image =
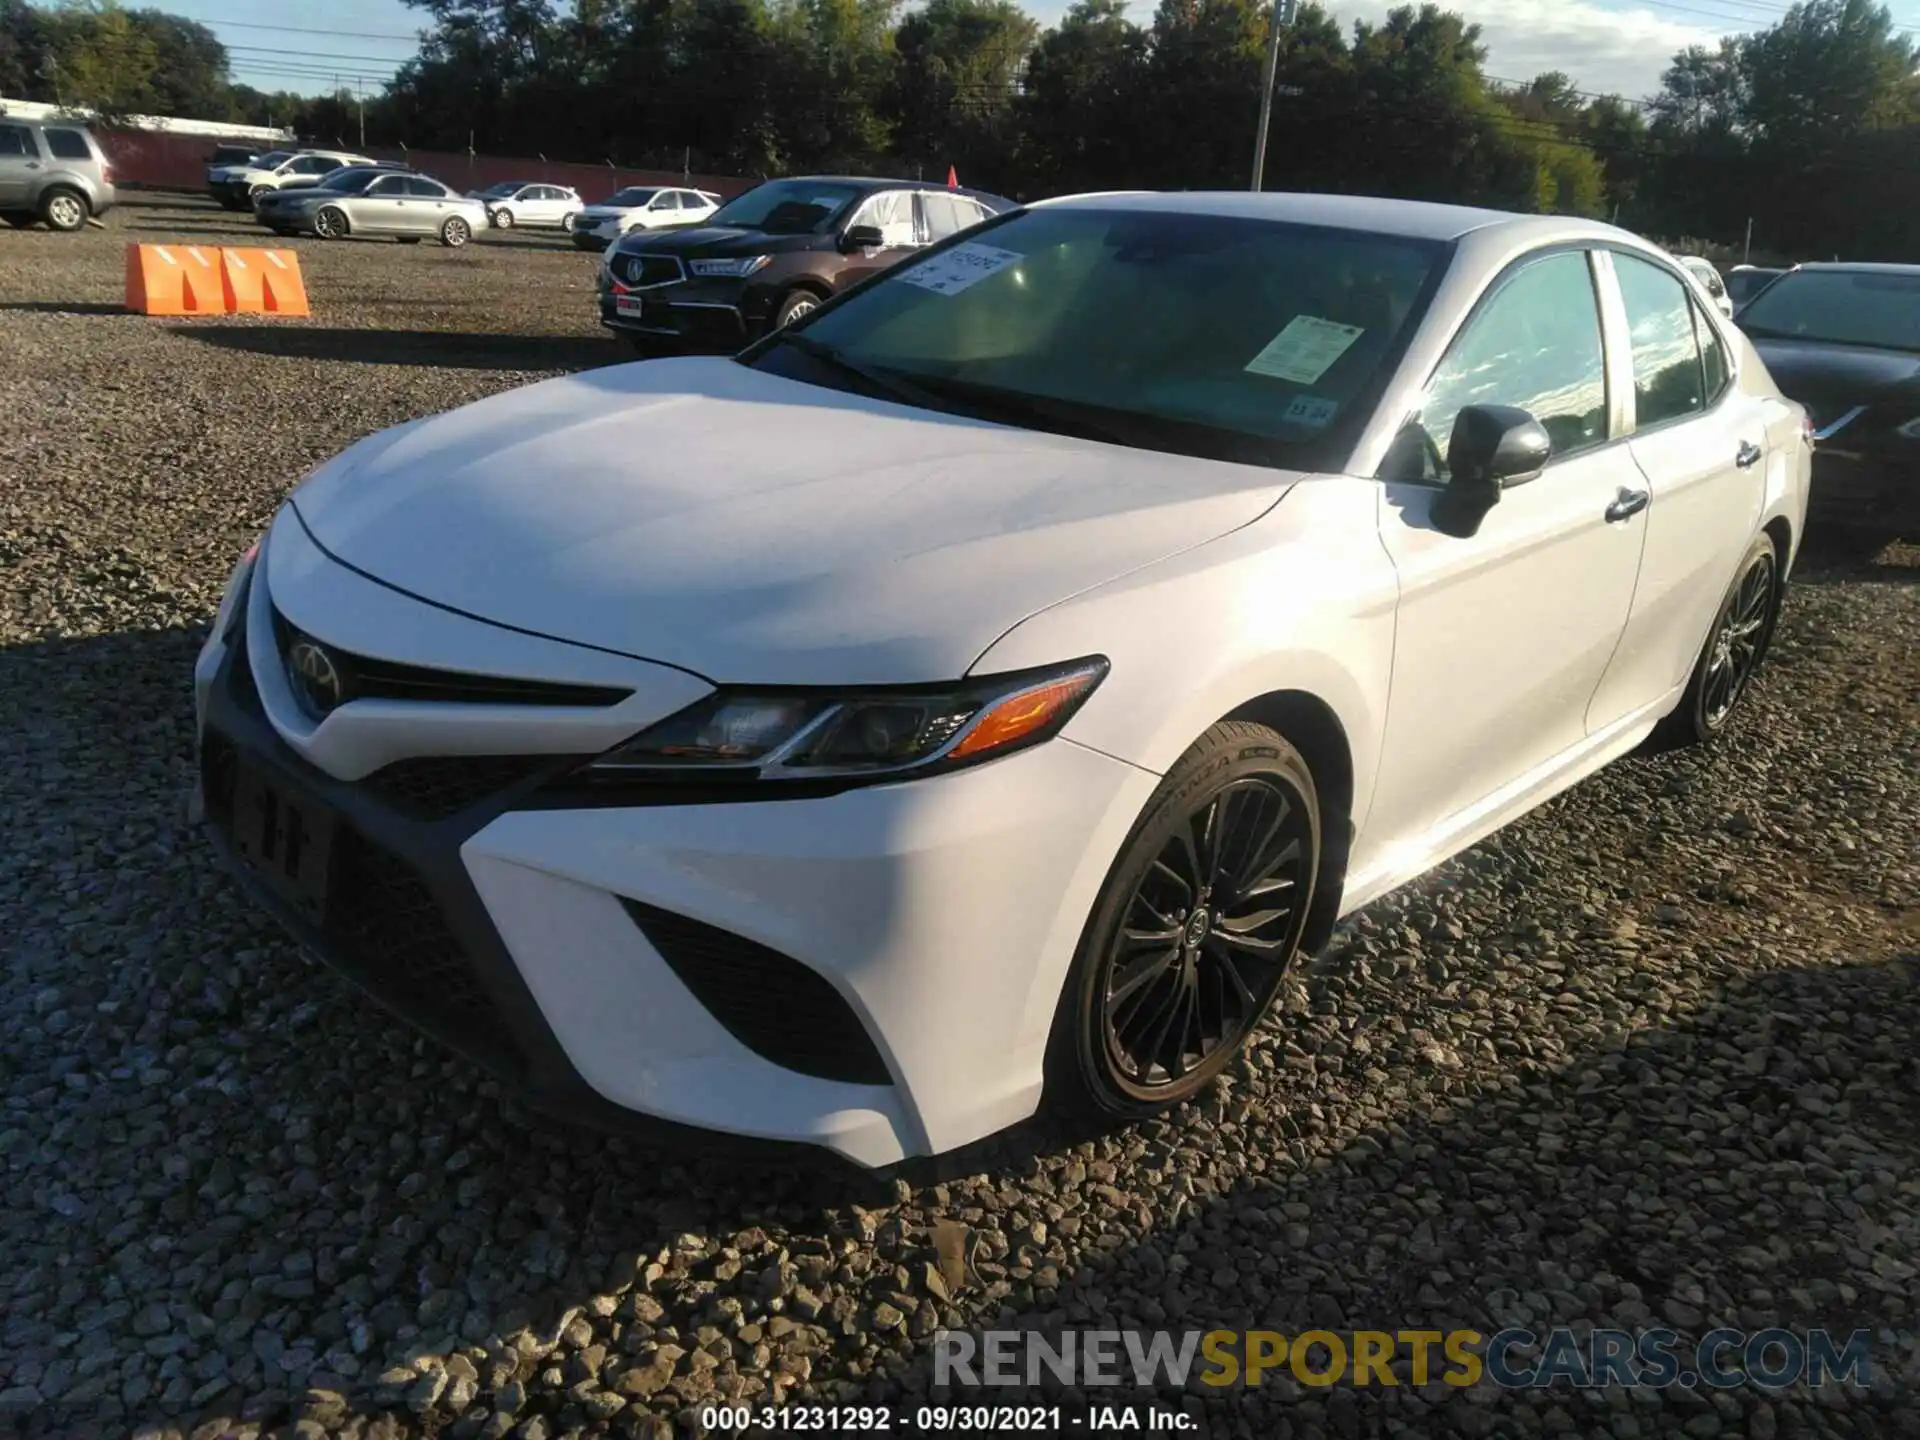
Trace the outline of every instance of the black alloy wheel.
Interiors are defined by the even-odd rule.
[[[1767,652],[1777,620],[1781,600],[1780,561],[1773,539],[1764,533],[1755,538],[1742,561],[1734,581],[1716,614],[1682,701],[1661,727],[1664,740],[1681,745],[1710,741],[1727,729]]]
[[[1271,1005],[1300,946],[1318,875],[1322,818],[1311,772],[1295,747],[1270,728],[1225,721],[1202,738],[1165,779],[1114,870],[1089,927],[1063,1006],[1050,1062],[1049,1096],[1069,1108],[1125,1118],[1156,1113],[1195,1095],[1232,1060]]]

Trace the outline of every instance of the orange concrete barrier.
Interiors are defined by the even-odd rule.
[[[221,274],[224,305],[227,312],[308,316],[310,311],[296,251],[249,248],[228,248],[221,250]]]
[[[125,304],[130,311],[150,315],[225,314],[226,306],[219,276],[218,249],[187,245],[128,244],[126,256]]]

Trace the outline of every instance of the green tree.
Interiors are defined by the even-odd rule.
[[[1126,19],[1124,0],[1077,0],[1056,28],[1043,35],[1030,56],[1018,108],[1022,137],[1018,169],[1027,182],[1054,191],[1085,190],[1111,184],[1124,174],[1143,120],[1137,102],[1143,91],[1149,39],[1145,31]]]
[[[1017,84],[1040,27],[1011,0],[931,0],[902,21],[893,37],[896,61],[887,109],[894,125],[897,152],[903,161],[940,169],[952,164],[998,171],[1012,146],[1010,123],[1018,95]]]
[[[1740,48],[1746,120],[1757,141],[1770,146],[1777,158],[1804,161],[1846,144],[1863,132],[1905,124],[1920,117],[1920,90],[1914,77],[1920,49],[1895,26],[1888,8],[1868,0],[1810,0],[1792,7],[1776,27],[1746,38]]]

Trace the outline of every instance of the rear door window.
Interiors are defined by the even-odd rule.
[[[9,125],[0,125],[0,156],[20,156],[33,157],[38,155],[38,150],[30,131],[21,126]]]
[[[52,157],[73,160],[89,160],[93,158],[85,136],[80,130],[49,128],[44,132]]]

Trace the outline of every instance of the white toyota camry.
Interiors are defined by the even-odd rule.
[[[740,356],[633,363],[544,382],[366,438],[308,476],[237,570],[196,670],[201,807],[216,842],[259,901],[367,991],[568,1115],[658,1121],[823,1146],[868,1166],[952,1149],[1050,1106],[1124,1120],[1191,1097],[1242,1047],[1292,962],[1349,913],[1622,755],[1661,724],[1683,741],[1725,728],[1765,651],[1804,521],[1810,448],[1804,414],[1663,252],[1597,223],[1349,197],[1184,194],[1087,196],[1016,210],[858,286]]]

